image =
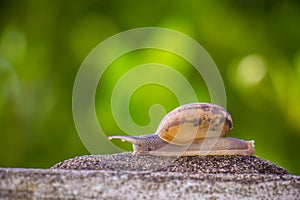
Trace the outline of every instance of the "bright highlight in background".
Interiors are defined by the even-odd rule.
[[[257,55],[251,55],[247,56],[239,63],[236,74],[237,76],[238,81],[243,84],[246,85],[250,86],[258,84],[264,77],[266,73],[266,67],[264,59],[261,56]]]

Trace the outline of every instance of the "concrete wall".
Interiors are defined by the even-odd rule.
[[[163,172],[149,172],[101,170],[97,171],[50,169],[51,170],[33,169],[16,169],[0,168],[0,199],[96,199],[169,199],[173,198],[190,199],[256,199],[300,199],[300,176],[284,175],[240,174],[224,174],[220,173],[214,174],[206,173],[198,174]]]

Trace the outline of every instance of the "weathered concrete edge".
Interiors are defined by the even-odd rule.
[[[48,170],[36,169],[22,169],[0,168],[0,199],[11,198],[30,199],[34,198],[45,199],[53,198],[58,199],[83,199],[104,198],[141,199],[139,198],[154,199],[187,198],[213,198],[242,199],[246,198],[295,199],[300,199],[300,176],[286,175],[281,176],[275,175],[241,174],[191,174],[151,172],[115,171],[104,170],[100,171],[68,170],[64,170],[52,169]]]

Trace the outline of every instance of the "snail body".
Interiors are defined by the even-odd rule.
[[[179,156],[184,155],[188,156],[201,155],[250,155],[254,154],[254,148],[253,141],[246,141],[234,138],[226,137],[229,132],[232,128],[232,119],[229,113],[222,107],[214,104],[202,103],[193,103],[180,106],[168,113],[162,120],[154,134],[151,134],[139,136],[110,136],[109,139],[119,139],[130,142],[133,144],[134,153],[155,155],[162,156]]]

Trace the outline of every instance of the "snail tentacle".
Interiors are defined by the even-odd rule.
[[[134,144],[138,144],[140,140],[139,141],[138,137],[134,136],[109,136],[108,139],[110,140],[115,139],[119,139],[124,142],[125,141],[130,142]]]

